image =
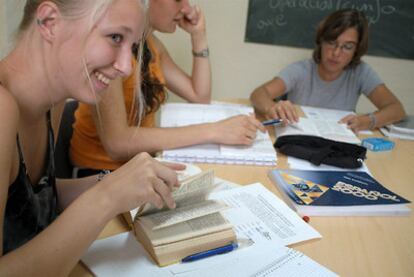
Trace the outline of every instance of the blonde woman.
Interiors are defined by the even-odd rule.
[[[60,276],[67,275],[109,220],[118,214],[132,209],[145,202],[150,202],[161,208],[164,203],[172,209],[175,205],[171,196],[171,188],[178,184],[175,172],[144,154],[135,157],[123,167],[113,173],[76,180],[56,180],[54,174],[54,132],[58,127],[65,99],[69,97],[92,104],[114,79],[131,75],[132,49],[138,44],[143,32],[145,6],[141,0],[27,0],[16,46],[7,57],[0,61],[0,238],[2,242],[0,249],[0,276]]]
[[[142,90],[144,95],[145,103],[136,100],[135,94],[136,90],[134,76],[116,82],[110,87],[110,91],[104,95],[99,109],[93,105],[81,104],[75,115],[76,119],[71,143],[70,154],[71,159],[76,168],[74,176],[87,176],[103,170],[114,170],[138,153],[143,152],[153,153],[157,151],[198,144],[213,143],[235,145],[249,145],[253,143],[258,129],[264,131],[263,125],[252,116],[238,116],[212,123],[200,124],[177,128],[158,128],[154,126],[154,114],[167,97],[166,89],[186,100],[193,103],[209,103],[211,99],[211,72],[205,19],[202,11],[199,7],[190,5],[188,0],[151,0],[149,4],[149,23],[151,30],[163,33],[174,33],[178,27],[188,33],[191,41],[192,48],[193,64],[191,74],[184,72],[174,61],[161,41],[151,32],[145,43]],[[139,104],[145,104],[145,115],[139,114]]]

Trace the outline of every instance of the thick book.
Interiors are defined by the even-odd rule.
[[[177,175],[177,179],[181,182],[187,179],[190,177],[200,173],[202,171],[199,167],[192,164],[184,164],[186,169],[182,170],[176,171]],[[132,228],[133,228],[133,222],[135,217],[138,212],[139,208],[136,208],[128,212],[122,213],[122,215],[127,224]],[[159,158],[155,158],[158,159],[156,160],[163,161],[163,160]]]
[[[408,215],[411,211],[406,204],[411,202],[384,187],[371,176],[365,172],[349,171],[325,171],[291,170],[275,170],[269,171],[269,176],[275,185],[279,190],[287,203],[291,208],[304,215],[323,216],[389,216]]]
[[[236,241],[236,236],[231,223],[222,216],[221,212],[230,207],[223,202],[207,199],[208,195],[214,188],[214,172],[209,170],[191,177],[183,181],[179,189],[176,190],[172,193],[176,203],[176,208],[171,210],[167,209],[159,210],[150,205],[144,205],[138,212],[134,220],[134,230],[137,238],[158,265],[163,266],[178,262],[187,256],[227,245]]]
[[[298,123],[290,124],[284,126],[280,126],[275,129],[275,134],[277,138],[282,136],[289,135],[310,135],[317,136],[336,141],[358,144],[361,143],[360,139],[344,124],[338,123],[338,121],[330,119],[321,119],[305,118],[301,117]]]
[[[206,163],[225,164],[258,165],[267,166],[276,165],[276,152],[274,148],[268,132],[264,133],[257,131],[256,137],[251,146],[242,146],[215,144],[203,144],[167,150],[162,151],[162,156],[164,159],[189,163]],[[178,127],[204,123],[214,122],[238,115],[244,114],[248,115],[254,113],[253,107],[245,105],[221,103],[209,104],[169,103],[161,107],[160,127]],[[227,132],[233,132],[230,128]]]

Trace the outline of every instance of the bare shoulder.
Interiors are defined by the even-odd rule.
[[[0,119],[1,117],[0,124],[0,133],[7,132],[11,132],[15,130],[17,131],[17,127],[19,119],[20,112],[19,107],[16,100],[13,96],[7,89],[0,85]]]
[[[16,176],[12,176],[13,168],[13,159],[16,147],[16,136],[18,131],[18,127],[20,114],[18,105],[13,95],[0,85],[0,157],[0,196],[7,195],[7,189],[10,183],[10,180]]]
[[[161,55],[167,52],[165,47],[161,40],[153,34],[152,33],[149,37],[149,38],[153,43],[157,51]]]

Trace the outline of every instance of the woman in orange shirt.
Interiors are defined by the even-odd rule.
[[[151,152],[205,143],[211,143],[247,145],[251,144],[255,138],[257,129],[264,131],[263,125],[252,116],[237,116],[213,123],[201,124],[176,128],[154,128],[154,116],[159,107],[166,99],[165,87],[177,95],[190,102],[197,103],[209,103],[211,98],[211,74],[204,16],[199,7],[190,6],[187,0],[178,1],[164,0],[151,0],[149,8],[149,24],[152,29],[164,33],[174,33],[177,25],[191,35],[193,58],[193,66],[191,75],[187,74],[176,65],[159,39],[151,33],[146,42],[144,48],[142,95],[145,101],[139,99],[141,95],[134,85],[135,81],[133,76],[125,80],[120,80],[112,85],[97,107],[81,104],[75,114],[76,120],[71,144],[70,157],[77,170],[79,176],[85,176],[96,173],[103,169],[114,170],[139,152]],[[140,112],[139,104],[146,103],[143,111],[144,117]]]

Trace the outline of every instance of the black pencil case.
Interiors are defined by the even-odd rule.
[[[363,160],[366,159],[366,148],[358,145],[326,139],[321,137],[306,135],[286,135],[278,138],[274,144],[274,147],[280,152],[286,155],[310,161],[314,165],[326,164],[342,168],[346,168],[353,169],[361,167],[363,164]]]

